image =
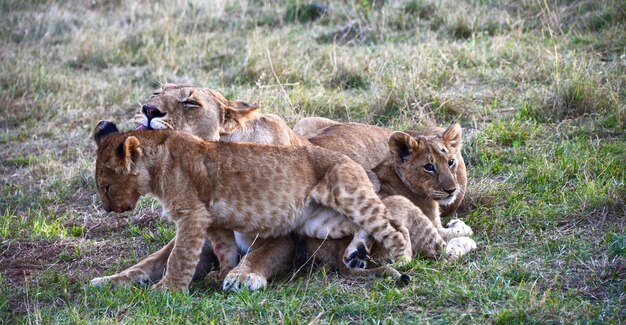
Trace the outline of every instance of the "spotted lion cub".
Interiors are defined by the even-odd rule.
[[[447,129],[433,128],[419,132],[410,131],[392,133],[388,141],[388,156],[372,170],[378,180],[379,194],[396,222],[409,230],[412,250],[416,254],[432,258],[444,256],[450,261],[466,254],[477,247],[471,238],[472,230],[460,220],[452,220],[445,229],[442,225],[440,215],[440,206],[452,205],[464,194],[466,181],[465,167],[460,153],[462,145],[462,133],[459,124],[453,124]],[[386,254],[385,250],[374,245],[370,259],[368,253],[373,242],[369,236],[358,229],[348,219],[335,215],[326,219],[325,225],[332,229],[352,227],[355,237],[352,241],[346,240],[332,240],[323,242],[313,239],[307,241],[308,251],[316,250],[316,258],[322,262],[342,269],[344,263],[357,268],[371,267],[366,263],[366,258],[376,262],[382,260]],[[349,130],[350,126],[338,124],[326,130],[324,136],[332,138]]]
[[[388,250],[393,259],[411,260],[412,255],[408,230],[392,221],[391,215],[377,194],[362,167],[344,155],[326,149],[310,146],[300,147],[210,142],[184,132],[164,131],[135,131],[120,133],[114,123],[102,121],[95,127],[94,138],[97,145],[96,182],[104,210],[120,212],[132,210],[141,196],[150,193],[159,199],[166,215],[176,224],[176,238],[167,262],[166,275],[153,287],[175,291],[186,290],[193,277],[206,236],[214,246],[222,245],[226,247],[217,254],[221,267],[227,263],[224,254],[237,251],[233,230],[243,233],[258,233],[260,237],[275,237],[285,235],[304,225],[309,217],[308,204],[315,203],[330,208],[342,214],[370,234]]]

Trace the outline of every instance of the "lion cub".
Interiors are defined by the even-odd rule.
[[[465,166],[460,153],[462,145],[462,132],[459,124],[452,124],[447,129],[435,128],[420,132],[409,131],[392,133],[388,141],[388,156],[372,170],[379,182],[380,191],[378,193],[396,221],[409,230],[413,253],[436,259],[444,254],[448,260],[453,260],[468,253],[477,247],[475,243],[470,237],[473,230],[458,219],[448,224],[447,229],[442,226],[440,215],[440,206],[447,206],[455,203],[465,190]],[[369,267],[365,262],[372,243],[371,239],[342,216],[335,215],[327,219],[326,226],[333,229],[351,227],[356,240],[330,241],[309,240],[306,244],[310,250],[316,249],[318,253],[316,258],[325,263],[340,268],[345,264],[358,267]],[[351,126],[338,124],[326,129],[325,136],[332,137],[345,133]],[[385,256],[384,249],[374,246],[372,253],[374,262],[382,260],[380,256]]]
[[[237,252],[233,230],[245,233],[258,233],[260,237],[274,237],[288,234],[306,223],[310,209],[305,208],[312,202],[326,206],[344,215],[369,233],[389,251],[392,258],[411,260],[412,255],[407,229],[393,222],[388,210],[375,192],[364,170],[356,163],[345,156],[329,150],[310,146],[300,147],[209,142],[187,133],[168,131],[135,131],[120,133],[114,123],[102,121],[95,128],[94,139],[98,147],[96,165],[96,183],[103,207],[107,211],[123,212],[133,209],[140,196],[150,193],[160,200],[165,214],[176,223],[176,239],[167,263],[166,275],[154,287],[163,289],[185,290],[191,282],[206,235],[215,246],[222,245],[230,247],[219,252]],[[221,264],[224,258],[223,253],[217,253]]]

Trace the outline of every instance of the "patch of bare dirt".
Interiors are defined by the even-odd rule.
[[[38,277],[47,270],[53,270],[68,276],[71,281],[82,281],[102,273],[121,256],[128,256],[141,243],[133,239],[115,243],[110,241],[94,242],[87,245],[80,239],[69,239],[71,240],[49,241],[38,240],[34,241],[23,241],[11,240],[0,243],[0,271],[6,284],[13,286],[20,286],[27,282],[31,283],[39,281]]]
[[[142,256],[147,254],[141,238],[129,238],[122,233],[131,225],[136,225],[142,228],[154,228],[159,218],[158,214],[149,210],[133,218],[129,218],[121,216],[109,218],[90,218],[81,223],[77,220],[63,225],[69,229],[73,226],[82,226],[85,230],[84,238],[75,238],[52,241],[48,240],[6,240],[0,243],[0,273],[10,285],[23,285],[26,281],[36,282],[38,276],[47,270],[51,269],[69,275],[70,280],[82,281],[102,273],[122,256],[129,256],[133,251],[137,251],[137,255]]]
[[[141,243],[137,240],[91,242],[87,244],[82,238],[56,241],[32,240],[21,241],[15,240],[8,240],[0,243],[0,273],[3,279],[3,285],[7,286],[12,289],[13,295],[9,301],[9,311],[16,314],[23,314],[36,308],[26,292],[28,287],[40,287],[44,273],[51,270],[68,278],[70,284],[81,283],[86,283],[89,279],[101,274],[106,270],[122,256],[129,256],[133,250],[138,249]],[[73,300],[77,292],[65,292],[66,296],[59,296],[50,301],[37,301],[36,303],[39,307],[43,304],[61,307],[65,304],[67,299]],[[80,254],[74,254],[77,250]]]
[[[138,226],[142,228],[147,228],[154,229],[160,218],[158,213],[149,209],[141,210],[135,217],[125,217],[127,216],[113,214],[108,216],[103,214],[102,216],[84,215],[80,218],[75,218],[64,223],[64,227],[70,229],[73,227],[81,227],[85,229],[85,239],[104,239],[109,238],[112,234],[123,231],[131,225]]]
[[[151,252],[141,237],[129,238],[126,230],[131,224],[144,228],[155,228],[159,218],[158,214],[148,208],[140,211],[136,216],[131,218],[118,215],[107,217],[84,216],[82,221],[78,218],[63,225],[69,229],[73,226],[79,226],[85,228],[84,237],[59,240],[6,240],[0,243],[0,271],[3,281],[3,285],[8,286],[13,294],[10,299],[8,307],[12,314],[24,314],[36,308],[26,292],[28,287],[42,287],[41,281],[45,281],[44,274],[55,274],[59,274],[68,279],[70,284],[87,284],[91,278],[102,275],[111,270],[121,258],[136,255],[140,257],[146,256]],[[75,300],[78,293],[72,290],[50,301],[36,301],[40,308],[42,304],[61,307],[65,305],[68,300]]]

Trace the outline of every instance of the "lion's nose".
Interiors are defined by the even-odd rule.
[[[151,119],[155,117],[163,117],[165,114],[160,111],[157,107],[150,105],[146,104],[142,106],[142,113],[149,119]]]

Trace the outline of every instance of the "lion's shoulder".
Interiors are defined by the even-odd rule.
[[[258,113],[245,120],[241,120],[239,126],[230,133],[221,137],[220,141],[233,142],[251,142],[265,144],[287,145],[300,146],[310,144],[307,140],[295,134],[282,118],[273,114],[260,114]]]

